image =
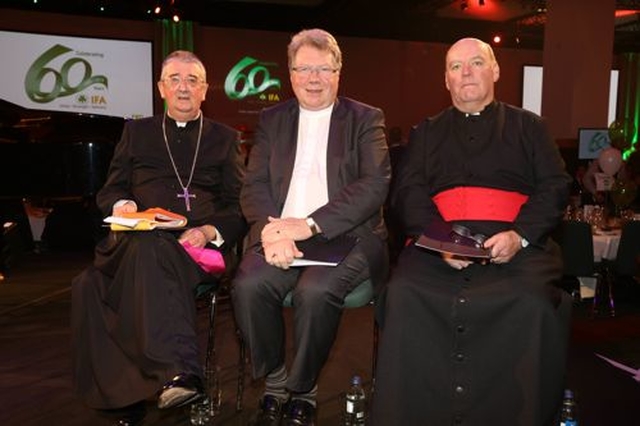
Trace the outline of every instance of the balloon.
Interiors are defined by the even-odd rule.
[[[619,149],[610,147],[605,149],[600,152],[598,159],[598,163],[602,171],[609,176],[613,176],[620,168],[622,164],[622,157],[621,153]]]
[[[614,183],[610,192],[611,198],[616,207],[623,208],[631,204],[634,200],[637,194],[637,185],[632,181],[627,180],[623,180],[618,179]]]
[[[628,146],[625,134],[625,123],[621,121],[617,120],[610,124],[608,129],[608,133],[610,141],[612,147],[616,148],[622,151]]]

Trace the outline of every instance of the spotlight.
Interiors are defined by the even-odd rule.
[[[160,15],[160,14],[162,10],[161,6],[159,5],[157,5],[154,9],[154,14],[159,15]]]
[[[498,35],[494,35],[492,41],[493,39],[494,44],[499,44],[503,41],[502,40],[501,36],[497,34]]]
[[[172,20],[176,23],[178,23],[180,20],[179,14],[175,13],[172,18]]]

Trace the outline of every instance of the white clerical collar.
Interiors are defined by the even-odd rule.
[[[174,119],[175,122],[177,127],[182,128],[186,127],[186,126],[188,123],[188,121],[179,121]],[[195,121],[199,119],[201,112],[202,111],[199,111],[197,116],[192,120],[189,121]],[[173,119],[172,116],[171,118]]]

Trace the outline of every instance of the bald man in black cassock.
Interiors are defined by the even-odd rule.
[[[492,256],[488,262],[425,250],[410,244],[402,251],[380,307],[384,309],[371,425],[435,426],[452,425],[490,426],[513,425],[527,426],[554,425],[563,393],[570,306],[570,298],[556,285],[563,272],[558,246],[547,237],[560,220],[567,202],[570,180],[558,151],[539,116],[494,99],[494,83],[499,79],[499,68],[491,47],[477,39],[463,39],[454,44],[446,55],[445,81],[454,105],[412,129],[408,151],[398,175],[392,205],[403,222],[406,235],[419,236],[430,222],[442,221],[467,227],[472,235],[486,234],[484,246]]]

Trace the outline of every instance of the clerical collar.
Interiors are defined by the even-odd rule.
[[[493,110],[494,106],[495,106],[496,102],[494,99],[493,101],[486,105],[482,110],[475,112],[470,113],[466,112],[463,112],[459,110],[457,111],[461,114],[466,118],[467,117],[480,116],[484,114],[488,113]]]
[[[186,124],[193,122],[198,121],[201,114],[201,111],[199,111],[197,116],[193,119],[188,121],[180,121],[176,120],[171,117],[167,115],[168,118],[175,122],[176,126],[180,128],[184,128],[188,125]]]

